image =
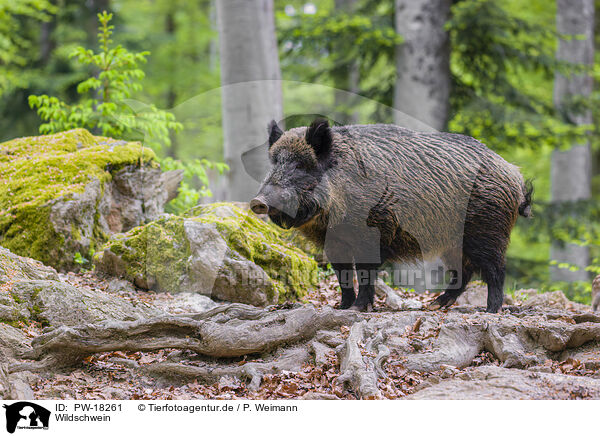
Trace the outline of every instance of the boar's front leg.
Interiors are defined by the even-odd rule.
[[[351,310],[366,311],[371,311],[374,303],[374,295],[375,293],[374,286],[377,276],[378,269],[381,264],[365,263],[356,263],[356,270],[357,280],[359,284],[359,292],[355,302],[350,308]]]
[[[325,252],[336,274],[342,293],[342,300],[339,309],[348,309],[355,302],[356,296],[354,289],[354,271],[353,238],[356,233],[353,227],[346,225],[338,225],[328,229],[324,247]]]
[[[342,298],[340,306],[340,309],[349,309],[355,301],[356,297],[353,284],[354,272],[353,263],[332,263],[332,267],[334,270],[342,292]]]

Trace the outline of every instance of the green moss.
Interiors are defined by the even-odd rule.
[[[11,292],[11,296],[15,302],[21,304],[26,302],[18,296],[12,293]]]
[[[108,245],[108,249],[117,255],[125,262],[128,276],[131,280],[147,280],[151,277],[156,283],[149,283],[150,287],[170,292],[179,292],[181,282],[187,271],[187,260],[191,253],[189,243],[185,237],[183,224],[184,218],[176,216],[169,216],[131,230],[125,234],[116,235],[112,237]]]
[[[184,217],[168,216],[120,235],[114,235],[105,248],[119,257],[125,265],[127,278],[134,281],[142,280],[149,287],[171,292],[179,291],[182,280],[188,272],[191,250],[185,234],[184,225],[186,219],[214,225],[235,255],[251,261],[262,268],[272,281],[271,285],[264,286],[271,300],[277,290],[279,297],[279,302],[294,301],[304,296],[314,284],[318,277],[318,268],[313,259],[283,239],[279,229],[258,219],[232,204],[219,203],[196,207]],[[95,258],[98,262],[101,253]]]
[[[20,138],[0,144],[0,244],[21,255],[34,258],[55,266],[57,259],[68,257],[61,251],[65,241],[63,236],[56,233],[49,221],[50,208],[54,200],[83,192],[87,184],[96,179],[103,184],[111,179],[112,173],[130,165],[138,165],[142,163],[156,167],[155,155],[152,151],[134,142],[128,143],[109,138],[93,136],[84,129],[76,129],[54,135]],[[98,227],[93,237],[103,238],[100,242],[106,241],[106,235],[102,234]],[[75,239],[80,238],[81,234],[75,231]]]
[[[39,322],[42,327],[47,327],[50,325],[48,321],[40,316],[42,312],[42,311],[40,307],[36,305],[32,305],[30,308],[30,312],[32,317],[32,320]]]
[[[71,225],[71,234],[74,239],[78,241],[81,240],[81,233],[77,227],[76,227],[73,222]]]
[[[11,320],[5,319],[0,318],[0,323],[6,324],[12,327],[17,328],[21,328],[24,326],[22,325],[27,325],[31,324],[28,319],[24,318],[20,318],[15,320]]]
[[[58,234],[50,224],[50,207],[46,205],[36,206],[28,205],[18,209],[14,215],[9,218],[2,216],[2,212],[0,212],[0,244],[17,254],[39,260],[47,264],[52,264],[60,254],[60,250],[63,246],[65,240],[63,235]]]

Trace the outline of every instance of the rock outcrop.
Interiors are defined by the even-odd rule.
[[[159,217],[167,201],[174,196],[182,176],[181,172],[162,173],[153,152],[137,143],[92,136],[87,130],[77,129],[53,135],[20,138],[0,144],[0,244],[17,254],[33,258],[61,270],[76,270],[81,263],[91,260],[91,254],[105,242],[111,233],[122,232]]]
[[[30,382],[34,381],[35,377],[31,373],[27,371],[11,374],[9,370],[9,365],[17,361],[21,358],[22,354],[31,351],[31,340],[22,330],[0,322],[0,398],[7,399],[18,399],[25,400],[34,398],[34,394],[30,386]]]
[[[96,289],[87,289],[83,287],[76,287],[61,281],[58,273],[52,268],[44,265],[38,261],[17,255],[0,246],[0,398],[9,399],[34,399],[34,394],[30,386],[37,380],[37,376],[27,371],[11,373],[8,368],[22,358],[23,354],[31,350],[31,331],[23,330],[33,326],[48,327],[72,326],[93,323],[99,323],[110,320],[130,321],[165,315],[163,311],[142,302],[132,302],[118,296],[109,294]]]
[[[0,323],[11,325],[25,324],[34,321],[46,326],[75,325],[100,322],[106,320],[133,320],[162,315],[163,311],[141,302],[134,303],[118,296],[97,290],[76,287],[61,281],[55,270],[42,264],[38,261],[18,256],[0,246]]]
[[[155,221],[133,229],[124,234],[113,235],[103,251],[97,254],[94,261],[97,271],[116,277],[123,277],[141,288],[174,293],[179,292],[199,293],[219,300],[244,303],[259,306],[298,300],[318,279],[318,268],[314,260],[282,238],[278,230],[233,204],[221,203],[197,206],[185,216],[166,215]]]

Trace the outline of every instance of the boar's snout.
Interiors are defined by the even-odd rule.
[[[265,201],[263,197],[259,196],[250,201],[250,208],[254,213],[259,215],[268,213],[269,208]]]
[[[255,213],[260,215],[267,214],[272,222],[281,227],[286,229],[298,224],[297,218],[298,208],[298,201],[292,190],[282,188],[278,186],[269,185],[265,185],[251,201],[249,205],[251,210]]]

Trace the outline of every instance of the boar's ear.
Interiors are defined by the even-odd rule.
[[[332,133],[327,119],[319,118],[314,120],[307,130],[305,139],[308,144],[312,146],[318,158],[326,156],[330,151],[332,143]]]
[[[269,148],[282,136],[283,132],[274,120],[273,120],[269,123],[268,127],[268,131],[269,137],[268,141],[269,145]]]

